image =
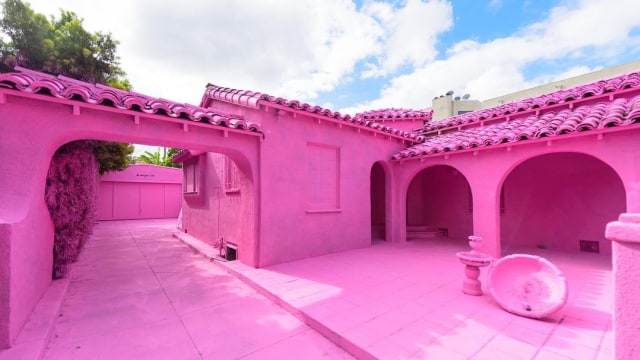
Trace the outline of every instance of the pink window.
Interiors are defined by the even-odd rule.
[[[198,193],[198,158],[188,160],[183,163],[183,174],[184,178],[183,185],[183,192],[186,194]]]
[[[340,209],[340,152],[338,147],[328,145],[312,143],[307,143],[307,211],[335,211]]]

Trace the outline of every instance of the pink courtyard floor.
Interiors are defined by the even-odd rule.
[[[0,359],[346,359],[353,357],[367,359],[614,359],[611,317],[613,287],[610,261],[606,257],[587,254],[540,253],[563,271],[569,282],[569,300],[567,305],[549,319],[535,320],[515,316],[500,309],[488,293],[478,297],[461,294],[463,268],[454,255],[458,251],[467,250],[466,246],[435,240],[411,242],[404,244],[378,243],[372,247],[256,269],[234,262],[207,261],[214,251],[187,235],[173,237],[175,220],[100,222],[67,281],[55,282],[39,304],[13,348],[0,353]],[[487,279],[484,268],[480,280]]]

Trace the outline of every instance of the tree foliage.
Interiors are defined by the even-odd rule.
[[[83,20],[71,11],[60,10],[60,16],[47,18],[42,14],[34,12],[28,3],[20,0],[3,0],[2,5],[2,19],[0,19],[0,29],[3,35],[0,39],[0,71],[5,72],[13,70],[16,65],[56,75],[62,75],[91,83],[101,83],[125,90],[130,90],[131,86],[119,64],[119,58],[116,53],[118,42],[111,35],[100,32],[90,33],[83,28]],[[100,175],[108,171],[120,171],[129,165],[129,156],[134,149],[129,144],[98,141],[90,141],[99,164]]]
[[[92,144],[93,151],[99,164],[99,174],[101,175],[109,171],[121,170],[127,167],[131,162],[131,155],[134,150],[133,144],[115,142],[93,141]]]
[[[138,156],[138,160],[139,160],[147,164],[157,165],[170,167],[181,168],[181,163],[172,163],[172,158],[182,150],[175,148],[169,148],[165,150],[164,154],[161,154],[160,151],[151,152],[146,150],[142,155]]]
[[[0,40],[1,71],[11,71],[16,65],[53,74],[60,74],[83,81],[94,83],[101,83],[127,90],[132,86],[125,77],[125,73],[120,66],[116,52],[118,43],[111,35],[100,32],[90,33],[83,28],[83,20],[73,12],[61,10],[58,18],[52,17],[48,20],[43,14],[35,13],[28,4],[19,0],[5,0],[3,4],[3,17],[0,21],[0,28],[8,41]]]

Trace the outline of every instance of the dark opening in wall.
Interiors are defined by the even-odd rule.
[[[226,242],[225,245],[225,251],[224,256],[226,260],[230,261],[237,260],[237,254],[238,248],[236,244]]]
[[[579,244],[580,252],[600,253],[599,248],[599,243],[598,241],[590,240],[579,240]]]

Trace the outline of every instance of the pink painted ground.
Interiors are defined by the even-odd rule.
[[[188,247],[171,236],[177,222],[173,219],[101,222],[95,228],[94,233],[73,269],[67,291],[52,329],[51,338],[43,352],[44,359],[282,359],[294,353],[298,359],[350,359],[349,355],[300,321],[233,276],[191,251]],[[38,359],[38,342],[28,339],[20,339],[16,347],[0,353],[0,359]],[[28,328],[46,325],[46,320],[35,311],[28,324]]]
[[[607,257],[578,254],[538,253],[550,260],[564,272],[569,284],[568,304],[549,319],[541,321],[517,316],[503,311],[489,295],[478,297],[461,294],[463,269],[455,255],[456,251],[467,250],[465,242],[455,245],[437,240],[404,243],[380,243],[369,248],[319,257],[258,269],[254,269],[236,262],[225,264],[299,317],[308,321],[319,331],[361,358],[398,359],[613,359],[613,334],[611,328],[613,293],[611,266]],[[486,286],[486,269],[480,278]]]
[[[73,271],[60,312],[54,323],[50,340],[43,351],[44,359],[85,359],[89,358],[120,359],[164,358],[171,359],[277,359],[350,358],[345,352],[317,333],[322,334],[357,357],[367,359],[613,359],[613,335],[611,330],[612,284],[611,267],[606,257],[582,255],[543,254],[565,273],[570,286],[569,304],[549,320],[543,321],[519,317],[505,312],[487,295],[478,297],[461,294],[463,270],[454,253],[468,249],[463,241],[458,245],[432,240],[402,244],[379,243],[371,247],[257,269],[236,262],[210,263],[171,236],[174,222],[142,220],[100,223]],[[36,358],[39,344],[28,337],[43,333],[48,321],[40,303],[27,325],[28,330],[15,347],[0,354],[0,359]],[[224,268],[246,281],[252,288],[225,272]],[[480,278],[486,286],[485,268]]]

